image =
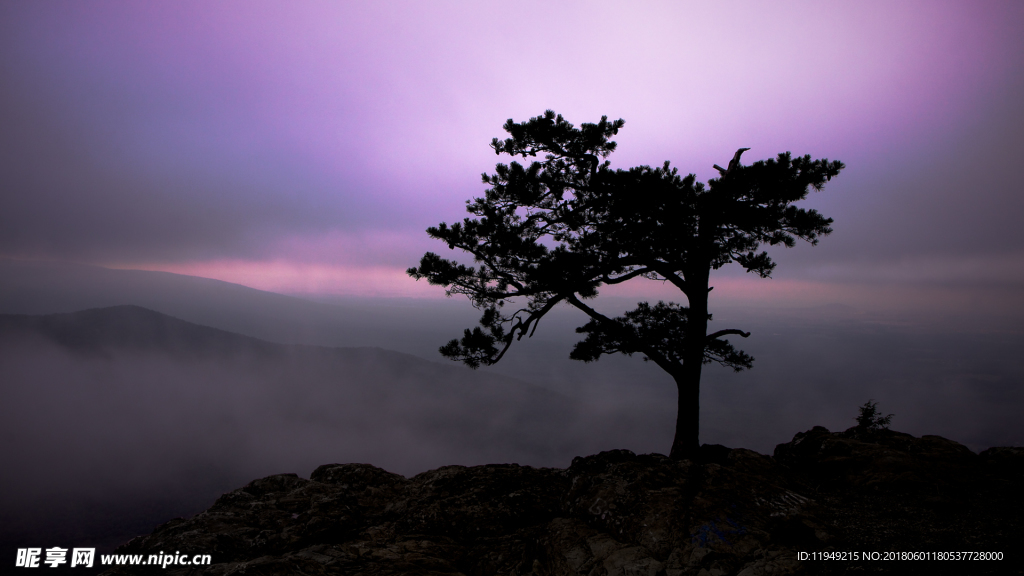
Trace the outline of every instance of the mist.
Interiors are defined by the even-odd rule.
[[[518,379],[435,362],[379,348],[335,348],[274,344],[173,319],[142,308],[121,306],[53,316],[0,316],[0,451],[6,464],[0,472],[0,514],[4,518],[2,542],[26,543],[34,539],[73,538],[86,545],[114,546],[175,516],[189,516],[209,506],[218,495],[258,477],[285,472],[309,473],[324,462],[366,462],[407,476],[450,464],[472,465],[499,462],[566,467],[574,456],[614,448],[631,436],[638,447],[669,432],[669,411],[653,421],[646,412],[613,408],[598,396],[580,401]]]
[[[6,528],[0,539],[11,544],[65,541],[110,548],[173,517],[193,515],[209,506],[220,494],[268,474],[293,472],[305,477],[321,463],[365,462],[408,476],[444,465],[515,462],[523,465],[565,467],[575,457],[623,447],[638,453],[667,453],[674,428],[676,396],[673,380],[653,364],[619,354],[588,365],[567,359],[584,319],[569,309],[555,309],[533,337],[516,343],[498,365],[474,371],[442,358],[436,348],[474,324],[479,313],[463,300],[323,298],[318,302],[211,280],[164,273],[7,261],[0,266],[0,314],[55,314],[87,309],[76,340],[9,328],[40,316],[4,316],[0,342],[0,452],[0,515]],[[713,329],[740,328],[752,334],[734,343],[755,357],[754,368],[737,374],[712,364],[705,367],[701,395],[701,442],[771,453],[775,446],[818,424],[838,431],[853,426],[858,406],[871,399],[893,417],[893,428],[916,435],[936,434],[961,442],[977,452],[992,446],[1024,444],[1018,407],[1024,402],[1024,334],[991,322],[973,326],[834,305],[800,308],[720,306],[713,309]],[[130,303],[141,317],[127,337],[114,337],[93,320]],[[631,305],[628,299],[598,299],[607,313]]]

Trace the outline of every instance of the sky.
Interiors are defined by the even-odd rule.
[[[0,257],[178,272],[292,294],[441,297],[444,291],[404,275],[426,251],[448,252],[425,234],[426,227],[463,218],[465,201],[484,192],[479,176],[501,161],[488,146],[508,117],[520,122],[552,108],[574,123],[624,118],[612,167],[670,162],[705,181],[742,146],[747,163],[785,151],[844,161],[846,171],[804,203],[835,219],[834,233],[817,245],[772,252],[779,264],[770,282],[727,268],[711,281],[721,302],[838,303],[873,307],[917,305],[932,310],[1024,312],[1019,296],[1024,285],[1024,196],[1017,176],[1024,140],[1024,5],[1019,2],[693,3],[263,2],[11,2],[0,3]],[[639,279],[610,293],[670,297],[664,286]]]

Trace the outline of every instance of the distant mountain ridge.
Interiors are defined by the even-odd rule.
[[[449,363],[438,354],[438,347],[477,323],[479,312],[463,299],[339,297],[328,303],[274,293],[218,280],[157,271],[118,269],[68,263],[0,259],[0,314],[53,314],[124,305],[136,305],[194,323],[277,343],[343,347],[376,347],[411,354],[430,361]],[[573,329],[586,321],[567,310],[554,310],[537,336],[521,341],[498,365],[480,368],[479,373],[498,373],[564,392],[574,387],[588,387],[596,381],[609,386],[638,379],[651,382],[668,378],[655,366],[625,358],[605,357],[599,365],[578,363],[567,358],[573,343],[579,339]],[[671,387],[663,389],[669,396],[674,392]]]
[[[298,361],[304,364],[317,361],[342,362],[341,369],[350,376],[366,370],[375,363],[392,373],[410,374],[409,368],[435,379],[460,383],[468,377],[479,382],[484,389],[503,390],[501,386],[489,386],[497,381],[513,390],[529,390],[551,400],[564,399],[561,395],[506,376],[472,371],[456,364],[427,361],[412,355],[376,347],[333,347],[278,343],[194,323],[136,305],[121,305],[74,312],[42,315],[0,314],[0,340],[8,345],[27,344],[34,338],[73,352],[88,355],[135,354],[139,353],[164,354],[176,360],[200,360],[240,358],[261,362],[285,360]]]
[[[189,322],[135,305],[118,306],[85,310],[77,312],[42,315],[0,315],[0,338],[41,337],[61,346],[80,352],[94,352],[120,350],[137,352],[156,351],[178,354],[185,353],[200,356],[209,356],[245,352],[268,354],[277,353],[280,346],[263,340]]]
[[[217,280],[158,271],[113,269],[87,265],[0,259],[0,314],[46,315],[129,305],[138,306],[187,321],[273,342],[330,346],[378,346],[415,354],[433,360],[448,331],[457,331],[474,322],[477,312],[467,305],[457,306],[454,301],[432,300],[426,313],[400,299],[387,307],[371,299],[354,299],[343,305],[325,304]],[[424,338],[424,326],[440,327],[440,334]]]

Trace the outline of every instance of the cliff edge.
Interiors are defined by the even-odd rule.
[[[406,478],[366,464],[334,464],[318,467],[307,480],[290,473],[263,478],[222,496],[210,509],[189,519],[175,519],[119,548],[117,554],[211,554],[209,566],[117,567],[106,574],[227,575],[315,574],[532,575],[641,575],[645,576],[884,573],[1024,574],[1019,550],[1024,539],[1024,448],[992,448],[978,455],[956,442],[936,436],[917,437],[889,430],[832,432],[816,427],[777,447],[773,456],[715,445],[703,445],[701,461],[673,461],[658,454],[638,455],[620,449],[574,460],[568,469],[534,468],[510,464],[468,467],[448,466]],[[816,552],[1002,552],[1003,560],[926,561],[869,559],[815,560]]]

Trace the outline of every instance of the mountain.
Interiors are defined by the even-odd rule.
[[[344,297],[334,298],[328,303],[264,291],[223,281],[164,272],[115,269],[68,263],[0,259],[0,314],[53,314],[133,304],[190,322],[277,343],[345,347],[379,347],[446,363],[437,351],[440,346],[476,324],[480,313],[462,298],[435,299]],[[567,356],[578,336],[573,329],[586,321],[572,310],[554,310],[537,336],[518,343],[497,366],[480,368],[479,372],[500,374],[527,381],[569,395],[598,388],[621,387],[627,389],[625,403],[641,400],[655,410],[675,393],[670,379],[655,366],[624,357],[605,358],[599,365],[570,361]],[[622,425],[626,429],[644,429],[653,410],[647,409],[647,416]],[[670,411],[658,416],[658,425],[670,431],[675,421]],[[637,448],[644,435],[635,434],[629,447]],[[637,382],[652,384],[638,388]]]
[[[188,322],[134,305],[124,305],[64,314],[38,315],[0,315],[0,339],[13,341],[37,338],[78,353],[108,355],[116,352],[135,353],[153,353],[214,358],[244,354],[260,357],[280,356],[286,348],[258,339]]]
[[[425,325],[432,324],[442,329],[461,330],[463,322],[473,322],[477,313],[467,306],[452,306],[455,301],[437,300],[424,311],[408,300],[390,300],[386,306],[371,299],[344,299],[341,305],[325,304],[212,279],[155,271],[114,269],[70,263],[0,260],[0,314],[53,314],[124,305],[137,305],[191,322],[279,343],[339,346],[380,346],[434,357],[441,342],[418,343]]]
[[[117,549],[122,558],[178,560],[208,553],[210,566],[114,567],[107,574],[221,575],[226,574],[411,574],[643,575],[647,576],[797,574],[1017,574],[1024,568],[1018,545],[1024,535],[1024,448],[992,448],[978,455],[958,443],[936,436],[917,437],[889,430],[832,432],[818,426],[777,447],[773,457],[717,445],[703,445],[699,461],[672,461],[664,456],[617,450],[574,459],[566,470],[513,465],[446,466],[407,478],[368,464],[332,464],[318,467],[307,480],[291,473],[264,477],[222,496],[207,510],[189,519],[174,519]]]

